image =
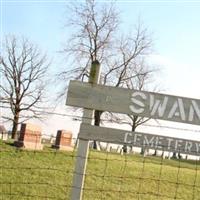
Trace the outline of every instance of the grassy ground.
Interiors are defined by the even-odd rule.
[[[148,200],[161,199],[166,200],[175,199],[200,200],[200,163],[195,161],[173,160],[163,160],[158,157],[148,157],[144,158],[139,155],[129,155],[123,156],[118,154],[90,151],[88,162],[85,188],[83,195],[84,200],[106,199],[107,200],[125,199],[129,200],[133,199]],[[68,200],[70,192],[72,180],[75,156],[75,152],[59,152],[47,147],[42,151],[28,151],[16,149],[11,143],[6,144],[0,141],[0,200],[39,200],[43,199]]]

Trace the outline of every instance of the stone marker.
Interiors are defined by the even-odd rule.
[[[23,147],[27,149],[40,150],[44,149],[43,148],[43,145],[41,143],[41,134],[42,130],[40,126],[31,124],[29,123],[25,123],[21,125],[20,135],[18,141],[17,140],[14,144],[18,147]]]
[[[57,149],[71,151],[73,150],[72,141],[72,132],[70,131],[63,130],[59,130],[58,129],[55,143],[56,144],[52,146],[52,147]]]
[[[8,139],[8,134],[4,126],[2,125],[0,125],[0,139],[4,140],[4,141]]]

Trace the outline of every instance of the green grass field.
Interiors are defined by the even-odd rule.
[[[196,200],[200,200],[200,162],[195,161],[175,160],[163,160],[159,157],[143,157],[137,154],[133,155],[121,155],[113,153],[90,151],[89,156],[83,198],[84,200],[107,199],[113,200],[120,199],[155,200],[153,199],[162,200],[177,199]],[[53,150],[49,147],[45,147],[43,151],[28,151],[16,149],[11,143],[6,144],[0,141],[0,200],[39,200],[43,199],[66,200],[70,199],[70,194],[75,157],[75,152],[61,152]]]

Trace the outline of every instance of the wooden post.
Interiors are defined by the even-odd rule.
[[[87,163],[88,153],[89,146],[89,142],[88,140],[80,139],[79,140],[77,152],[77,156],[76,161],[74,174],[73,179],[72,187],[71,200],[80,200],[82,199],[84,183],[85,176]],[[100,75],[100,65],[98,61],[93,61],[92,64],[90,72],[89,83],[93,84],[97,84],[99,83]],[[94,114],[94,110],[88,109],[84,109],[82,123],[91,125]],[[79,136],[81,133],[82,132],[79,132]]]

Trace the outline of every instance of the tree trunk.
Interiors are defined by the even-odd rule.
[[[95,111],[95,115],[94,113],[95,117],[94,115],[95,119],[94,124],[95,126],[99,126],[100,124],[100,120],[101,114],[104,112],[96,110]]]
[[[95,109],[94,118],[95,118],[94,125],[96,126],[100,126],[100,122],[101,114],[104,112],[96,110]],[[93,149],[97,149],[97,144],[96,140],[94,140]]]
[[[15,114],[13,122],[12,133],[12,139],[18,139],[18,132],[16,131],[18,131],[19,117],[19,112]]]
[[[127,153],[127,145],[125,143],[123,146],[123,153]],[[132,124],[132,130],[131,128],[132,132],[134,132],[136,128],[135,123]],[[130,144],[131,152],[133,150],[133,146],[131,145]]]
[[[132,126],[132,132],[135,132],[136,127],[134,123]]]
[[[132,125],[132,132],[135,132],[136,126],[134,122]],[[132,153],[133,151],[133,146],[132,145],[130,146]]]

